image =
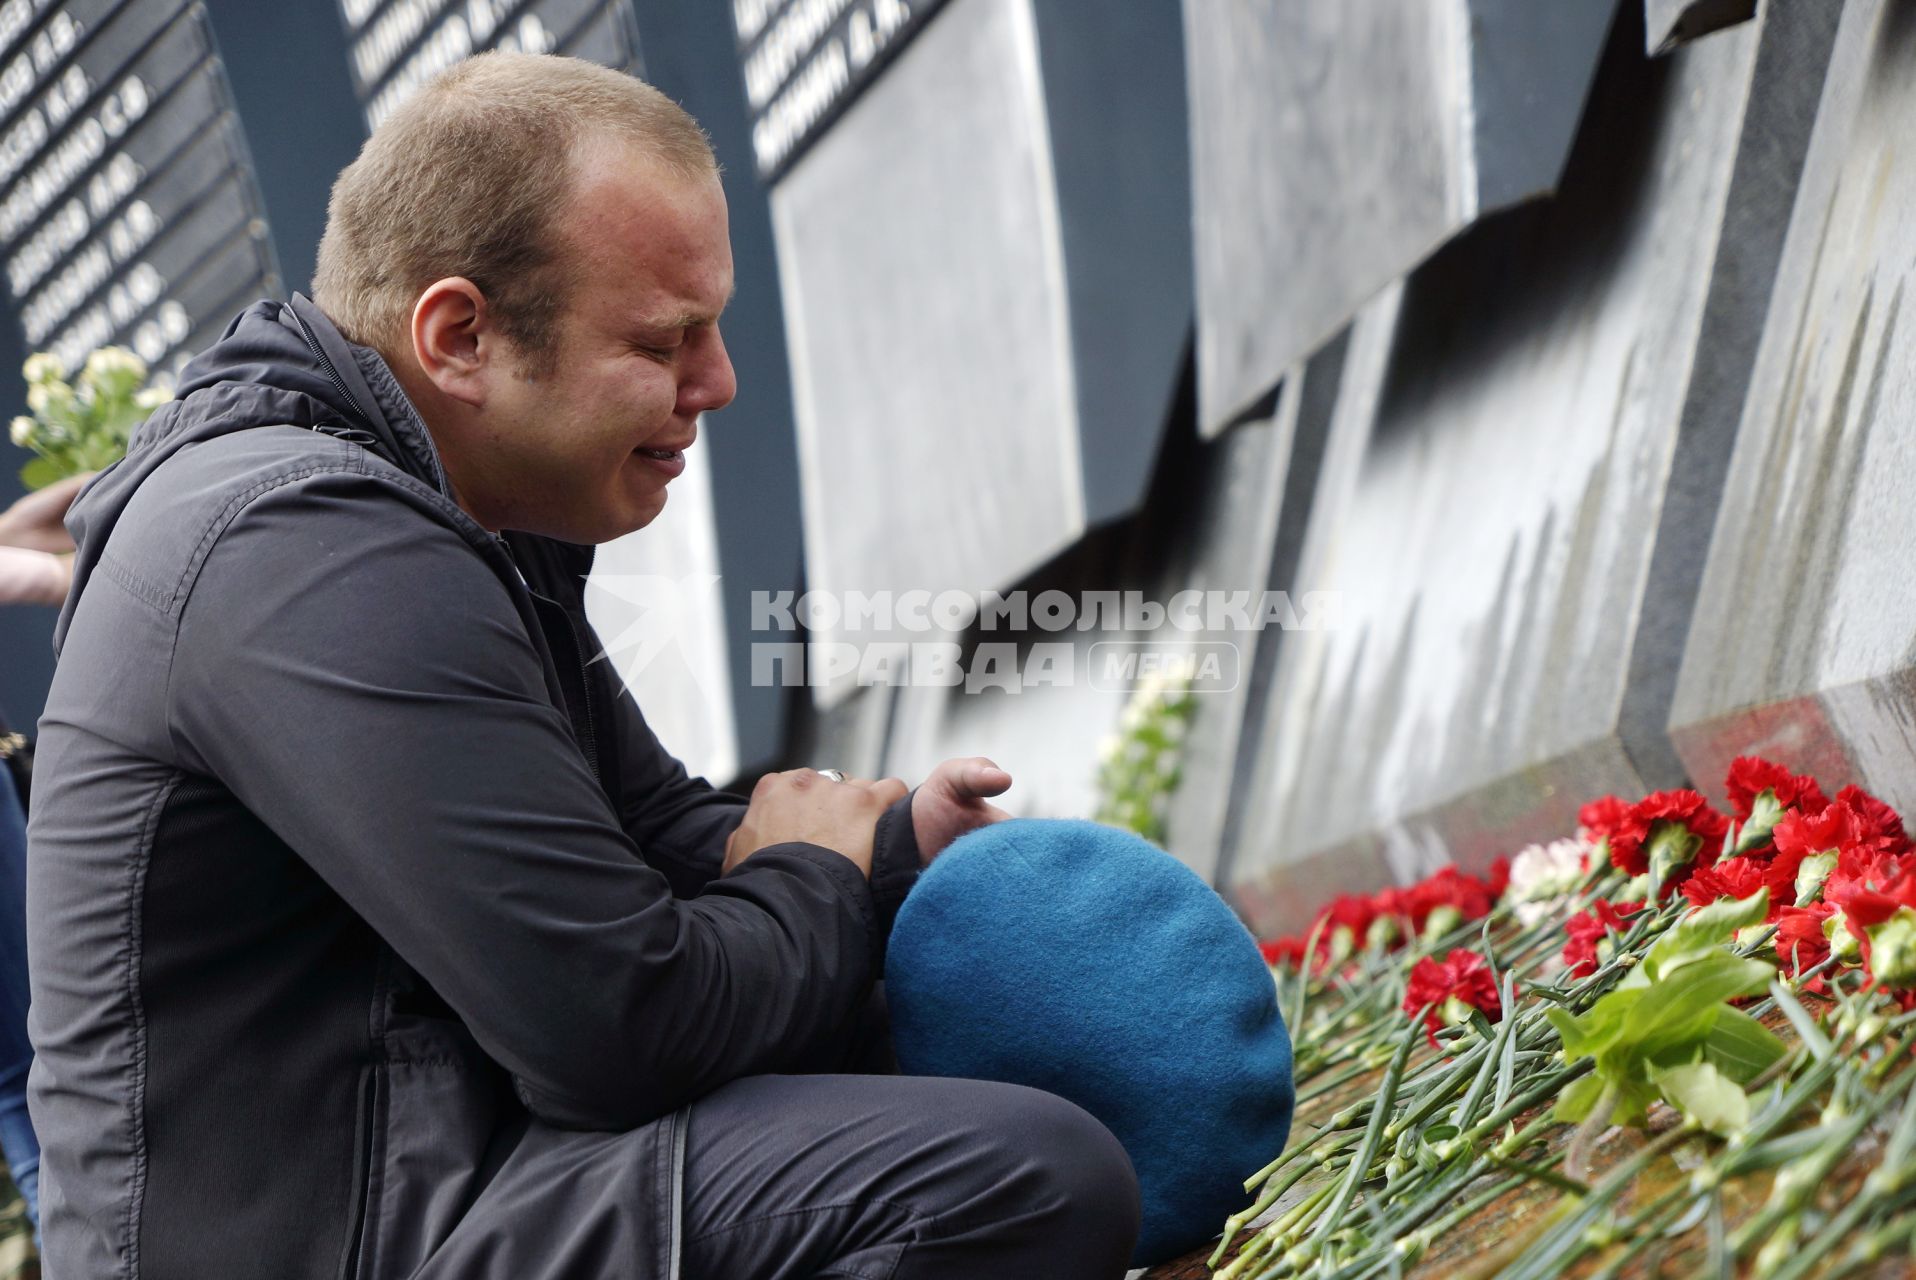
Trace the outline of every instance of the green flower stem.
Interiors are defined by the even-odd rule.
[[[1854,1240],[1842,1258],[1823,1280],[1839,1280],[1875,1266],[1882,1258],[1892,1252],[1910,1253],[1916,1250],[1916,1240],[1912,1240],[1912,1224],[1908,1216],[1898,1216],[1885,1223],[1875,1225]],[[1906,1199],[1900,1208],[1910,1207]]]
[[[1462,1134],[1456,1141],[1467,1146],[1481,1141],[1515,1119],[1521,1113],[1556,1095],[1561,1089],[1594,1068],[1593,1059],[1583,1059],[1539,1078],[1532,1086]]]
[[[1330,1150],[1317,1153],[1312,1161],[1299,1163],[1284,1177],[1271,1179],[1263,1192],[1251,1207],[1227,1219],[1222,1240],[1208,1263],[1214,1268],[1237,1233],[1267,1210],[1278,1198],[1317,1168],[1327,1164],[1336,1151],[1356,1140],[1356,1132],[1338,1135]]]
[[[1359,1061],[1341,1067],[1327,1076],[1313,1080],[1309,1088],[1299,1091],[1296,1100],[1298,1107],[1355,1080],[1375,1068],[1371,1063]]]
[[[1286,1152],[1246,1180],[1244,1186],[1248,1194],[1288,1165],[1302,1160],[1306,1169],[1324,1162],[1338,1150],[1356,1140],[1357,1135],[1354,1130],[1340,1130],[1320,1129],[1306,1142],[1292,1145]],[[1319,1143],[1328,1143],[1322,1151],[1318,1150]]]
[[[1384,1074],[1366,1132],[1322,1223],[1309,1239],[1321,1247],[1328,1244],[1327,1236],[1357,1192],[1358,1185],[1374,1158],[1406,1064],[1424,1030],[1421,1010],[1404,1029],[1398,1050]]]
[[[1858,1194],[1844,1203],[1817,1232],[1798,1246],[1780,1267],[1769,1273],[1769,1280],[1800,1280],[1829,1253],[1839,1245],[1853,1238],[1859,1225],[1868,1212],[1875,1207],[1873,1198]]]
[[[1589,1195],[1574,1203],[1574,1209],[1539,1235],[1516,1261],[1500,1273],[1499,1280],[1546,1280],[1560,1275],[1590,1246],[1585,1234],[1619,1195],[1647,1165],[1691,1136],[1685,1129],[1674,1129],[1658,1137],[1607,1173]]]
[[[1417,1100],[1399,1117],[1388,1125],[1384,1136],[1391,1140],[1422,1125],[1463,1087],[1470,1069],[1476,1066],[1478,1075],[1486,1075],[1494,1065],[1494,1051],[1491,1045],[1480,1042],[1452,1061],[1448,1068],[1418,1092]]]
[[[1309,972],[1324,930],[1328,923],[1328,916],[1318,918],[1308,935],[1300,972],[1302,980],[1299,985],[1290,1023],[1293,1028],[1303,1027],[1307,995],[1311,984]]]
[[[1254,1259],[1269,1253],[1289,1250],[1318,1217],[1324,1205],[1333,1193],[1336,1183],[1327,1182],[1274,1221],[1259,1230],[1244,1246]],[[1231,1265],[1240,1268],[1236,1274],[1243,1275],[1241,1264],[1249,1265],[1241,1252],[1239,1260]],[[1233,1273],[1228,1267],[1225,1273],[1213,1280],[1224,1280]],[[1277,1265],[1283,1265],[1281,1257]]]
[[[1875,1167],[1862,1186],[1813,1236],[1803,1242],[1773,1274],[1774,1280],[1798,1280],[1838,1245],[1852,1238],[1865,1217],[1884,1204],[1903,1201],[1916,1185],[1916,1170],[1911,1170],[1909,1157],[1916,1144],[1916,1098],[1909,1090],[1916,1082],[1916,1068],[1906,1069],[1891,1089],[1871,1096],[1869,1102],[1846,1122],[1806,1167],[1802,1181],[1791,1177],[1785,1203],[1792,1222],[1826,1175],[1848,1154],[1855,1137],[1892,1101],[1900,1099],[1903,1108]],[[1748,1243],[1751,1239],[1739,1230],[1738,1237]]]
[[[1695,1198],[1688,1198],[1687,1189],[1680,1183],[1670,1188],[1633,1216],[1629,1226],[1631,1238],[1622,1251],[1592,1274],[1589,1280],[1615,1280],[1653,1245],[1667,1228],[1686,1208],[1693,1207]]]
[[[1492,1078],[1493,1072],[1504,1050],[1505,1044],[1515,1033],[1520,1018],[1515,1008],[1506,1008],[1504,1020],[1499,1028],[1497,1040],[1485,1050],[1482,1062],[1463,1099],[1452,1114],[1450,1123],[1460,1131],[1467,1129],[1476,1117],[1476,1110]]]
[[[1484,1156],[1485,1161],[1492,1166],[1544,1184],[1569,1194],[1581,1197],[1589,1194],[1590,1188],[1587,1183],[1556,1172],[1545,1166],[1507,1158],[1492,1152]],[[1549,1157],[1549,1162],[1559,1162],[1562,1154],[1556,1153]]]
[[[1802,1210],[1819,1186],[1850,1151],[1871,1119],[1871,1112],[1859,1111],[1833,1127],[1832,1139],[1790,1166],[1776,1179],[1769,1202],[1758,1213],[1743,1223],[1730,1238],[1730,1251],[1739,1258],[1753,1251],[1800,1217]]]

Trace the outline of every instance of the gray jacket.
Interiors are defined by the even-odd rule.
[[[692,777],[663,750],[598,653],[581,605],[590,549],[482,529],[453,503],[429,436],[377,354],[346,342],[310,302],[256,304],[185,370],[179,397],[137,430],[128,458],[87,487],[68,519],[80,549],[40,741],[29,859],[33,1117],[41,1136],[46,1273],[51,1279],[406,1277],[428,1260],[484,1186],[504,1144],[530,1120],[591,1131],[654,1128],[657,1151],[581,1194],[669,1208],[674,1125],[652,1123],[732,1078],[825,1063],[873,985],[890,920],[917,872],[907,801],[882,819],[872,884],[841,855],[807,844],[776,845],[719,879],[724,842],[744,804]]]

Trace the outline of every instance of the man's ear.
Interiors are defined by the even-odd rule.
[[[484,405],[494,376],[499,340],[484,293],[472,282],[464,277],[448,277],[430,284],[417,299],[411,318],[411,337],[414,358],[423,374],[442,394],[476,408]]]

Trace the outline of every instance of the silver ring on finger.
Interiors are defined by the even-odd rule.
[[[846,779],[846,775],[839,770],[834,768],[815,770],[820,776],[833,782],[843,783]]]

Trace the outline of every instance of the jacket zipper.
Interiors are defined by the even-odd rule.
[[[324,352],[304,320],[290,304],[286,309],[295,321],[308,348],[319,363],[333,386],[363,422],[372,422],[370,417],[345,385],[342,378],[328,356]]]
[[[342,1280],[356,1280],[360,1275],[375,1180],[373,1162],[377,1123],[379,1067],[367,1067],[361,1090],[362,1119],[359,1132],[360,1142],[356,1156],[359,1168],[355,1211],[341,1270]]]

